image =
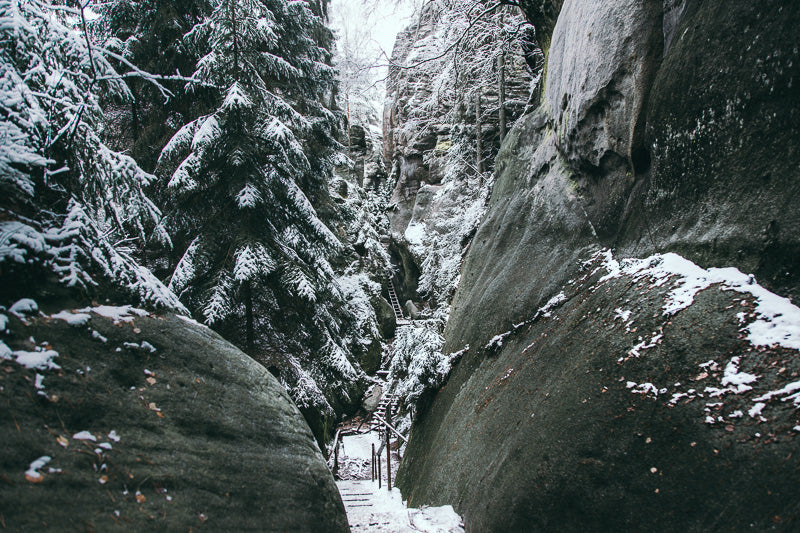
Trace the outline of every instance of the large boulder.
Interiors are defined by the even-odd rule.
[[[488,209],[465,260],[446,333],[445,353],[464,353],[446,385],[428,405],[421,405],[398,481],[412,505],[453,503],[473,531],[563,530],[682,530],[797,529],[798,506],[789,488],[798,482],[795,458],[798,412],[792,400],[780,401],[797,384],[799,346],[751,343],[742,333],[754,319],[753,298],[711,286],[700,292],[692,306],[664,315],[673,281],[630,275],[605,279],[585,262],[610,247],[622,258],[677,251],[703,268],[733,266],[754,275],[775,302],[798,295],[800,203],[792,200],[800,194],[798,108],[791,89],[800,77],[800,53],[792,37],[800,31],[800,5],[777,1],[745,2],[565,0],[549,43],[546,90],[541,108],[516,123],[497,157],[497,178]],[[551,10],[558,2],[526,2],[532,12]],[[740,388],[734,382],[740,370],[759,379]],[[546,303],[563,292],[560,309],[549,318]]]
[[[76,314],[68,310],[55,316],[28,312],[18,305],[19,317],[2,312],[2,342],[0,346],[0,432],[3,436],[0,463],[0,496],[3,527],[11,531],[61,531],[67,529],[94,531],[194,530],[241,531],[349,531],[344,509],[332,477],[305,421],[280,384],[263,368],[211,330],[176,315],[155,315],[129,308],[96,307]]]
[[[705,271],[674,255],[635,261],[621,272],[609,254],[589,256],[581,271],[561,287],[556,297],[506,330],[473,343],[431,405],[416,421],[397,480],[411,506],[452,504],[464,518],[468,531],[674,531],[797,530],[800,508],[795,489],[800,479],[800,459],[797,455],[800,358],[800,310],[758,286],[738,270]]]

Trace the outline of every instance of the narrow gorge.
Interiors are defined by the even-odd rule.
[[[270,531],[325,532],[796,531],[800,526],[800,306],[800,3],[783,1],[635,0],[213,0],[174,2],[8,0],[0,5],[0,528],[9,531]],[[391,51],[375,44],[397,33]]]

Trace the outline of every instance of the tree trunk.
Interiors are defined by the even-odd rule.
[[[476,93],[475,109],[476,121],[476,168],[482,182],[483,165],[482,162],[482,127],[481,120],[482,122],[481,107],[481,90],[479,86]]]
[[[348,157],[351,161],[353,160],[352,149],[351,124],[350,107],[349,94],[346,94],[346,112],[347,144],[347,153]],[[355,177],[355,165],[349,169],[349,173],[351,177]]]
[[[229,15],[231,20],[233,37],[233,56],[234,78],[237,82],[239,79],[239,57],[238,34],[236,14],[234,6],[234,2],[229,2]]]
[[[501,144],[506,135],[506,115],[505,104],[506,96],[505,92],[506,88],[505,71],[505,53],[501,52],[498,58],[499,84],[499,118],[500,138]]]
[[[134,142],[138,139],[140,131],[139,106],[138,96],[133,86],[135,84],[131,84],[131,114],[132,138]]]

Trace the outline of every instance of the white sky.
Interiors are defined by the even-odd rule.
[[[368,45],[376,56],[382,51],[390,57],[396,35],[411,23],[415,0],[332,0],[330,10],[331,26],[339,33],[346,31],[364,32],[369,36]]]
[[[342,90],[347,92],[353,105],[348,108],[359,114],[359,109],[376,118],[382,115],[385,87],[384,81],[388,75],[388,64],[397,33],[409,26],[413,19],[414,6],[425,0],[332,0],[329,10],[330,24],[340,42],[337,46],[338,50],[349,49],[351,59],[363,65],[375,65],[375,67],[363,71],[363,79],[353,80],[354,85],[348,89],[343,83]],[[370,118],[362,115],[361,120],[370,123]]]

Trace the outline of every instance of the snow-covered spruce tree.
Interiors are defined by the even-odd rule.
[[[120,149],[125,148],[145,170],[153,171],[161,150],[179,127],[209,110],[200,88],[195,87],[191,97],[187,97],[183,78],[191,75],[199,58],[192,47],[186,46],[182,36],[212,11],[208,0],[114,0],[100,3],[93,8],[101,14],[92,24],[93,31],[102,41],[104,47],[115,51],[123,59],[111,62],[124,77],[131,96],[124,103],[110,99],[102,103],[106,109],[105,133],[109,142],[115,142]],[[165,100],[156,86],[136,75],[134,68],[159,76],[162,83],[173,95]]]
[[[219,92],[217,109],[185,125],[166,146],[158,163],[174,199],[174,209],[168,215],[168,226],[178,242],[188,243],[169,284],[199,319],[210,325],[277,373],[305,414],[331,415],[343,411],[361,393],[360,370],[350,362],[346,334],[354,321],[335,282],[328,258],[342,245],[318,215],[313,204],[328,201],[327,180],[342,151],[333,136],[342,119],[321,104],[334,82],[334,70],[328,65],[330,34],[306,2],[277,0],[220,0],[208,18],[185,37],[208,51],[198,63],[194,78]]]
[[[103,49],[94,45],[81,22],[84,13],[60,4],[37,0],[0,0],[0,193],[0,268],[3,278],[1,293],[4,301],[24,296],[47,297],[59,292],[51,281],[60,281],[72,298],[133,300],[175,309],[184,309],[175,296],[125,252],[125,243],[152,238],[168,239],[159,223],[160,213],[142,191],[153,177],[142,171],[130,157],[112,151],[103,144],[97,134],[100,111],[97,101],[100,90],[126,97],[128,92],[109,62]]]

